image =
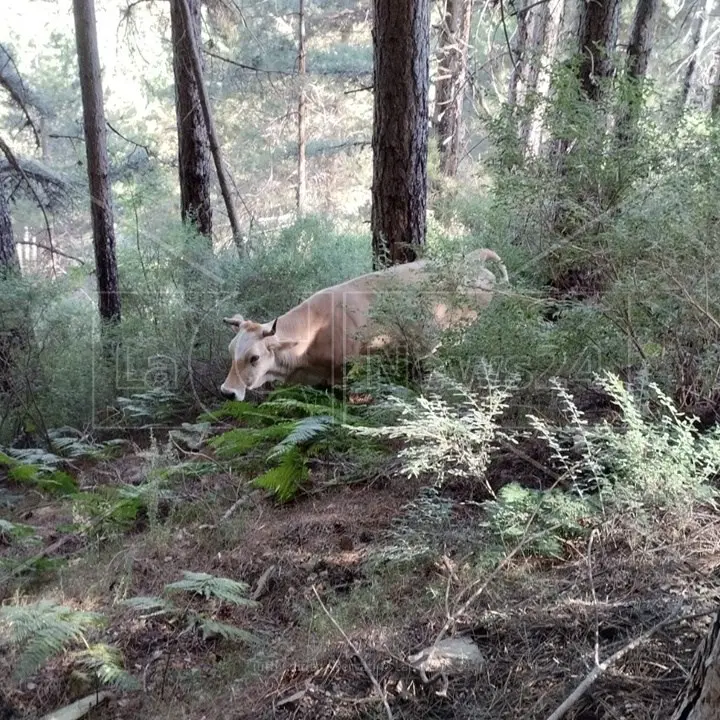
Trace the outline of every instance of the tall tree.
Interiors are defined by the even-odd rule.
[[[660,0],[638,0],[632,22],[626,53],[627,58],[626,71],[629,78],[639,81],[645,77],[652,46],[653,36],[658,12],[661,6]],[[617,118],[617,135],[620,142],[624,144],[630,143],[638,120],[642,104],[639,96],[635,95],[630,97],[629,105],[623,113]]]
[[[618,32],[620,0],[582,0],[578,27],[578,37],[579,51],[582,56],[579,72],[581,87],[588,98],[596,101],[600,99],[602,79],[610,77],[613,71],[611,55],[616,45]]]
[[[200,0],[187,0],[190,19],[190,25],[186,25],[179,0],[170,0],[171,33],[173,50],[173,65],[175,84],[176,116],[178,135],[179,178],[181,194],[181,215],[183,223],[192,223],[199,233],[210,238],[212,233],[212,210],[210,197],[211,175],[211,160],[207,130],[200,101],[199,91],[192,64],[192,53],[189,34],[193,33],[195,41],[199,41],[201,29]]]
[[[716,48],[714,55],[712,75],[711,95],[710,100],[710,113],[711,117],[715,122],[720,116],[720,48]]]
[[[435,85],[435,113],[434,122],[440,154],[440,170],[448,176],[456,176],[459,160],[463,127],[462,118],[467,72],[469,39],[472,11],[472,0],[445,0],[445,4],[440,32],[438,59],[438,75]]]
[[[84,127],[87,167],[91,200],[91,209],[100,317],[106,321],[116,321],[120,319],[121,308],[119,292],[111,191],[108,171],[109,167],[105,119],[97,38],[94,0],[73,0],[75,28],[84,121]]]
[[[306,198],[306,90],[305,86],[306,78],[305,17],[304,0],[299,0],[298,21],[298,80],[299,84],[298,95],[298,173],[297,198],[297,208],[298,216],[302,216],[305,212]]]
[[[704,46],[707,33],[708,19],[712,12],[716,0],[706,0],[704,6],[701,6],[699,10],[695,11],[690,33],[690,52],[688,56],[686,69],[680,94],[679,110],[681,113],[687,103],[690,96],[698,58]]]
[[[652,46],[654,32],[659,10],[661,6],[660,0],[638,0],[632,22],[629,40],[626,52],[627,56],[627,71],[630,76],[637,79],[645,77]]]
[[[373,35],[374,57],[374,105],[372,205],[371,220],[374,263],[377,268],[385,260],[394,265],[416,259],[418,249],[425,244],[426,230],[429,66],[429,0],[374,0],[375,27]]]
[[[198,38],[195,37],[195,33],[187,33],[186,37],[190,54],[191,67],[194,74],[206,129],[218,179],[231,227],[234,241],[239,252],[243,252],[243,242],[237,215],[232,198],[229,181],[222,160],[222,156],[210,106],[210,102],[204,80]],[[178,5],[183,17],[185,25],[189,27],[192,23],[188,0],[174,0]]]

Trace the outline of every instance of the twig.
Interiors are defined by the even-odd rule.
[[[693,616],[679,616],[675,615],[658,623],[641,635],[631,641],[600,664],[596,665],[593,669],[577,687],[555,711],[546,720],[559,720],[575,705],[602,673],[628,653],[646,642],[657,632],[667,626],[686,619]]]
[[[592,546],[594,537],[599,533],[596,527],[591,532],[588,544],[588,554],[587,559],[589,580],[595,617],[595,662],[597,667],[600,663],[599,648],[599,615],[595,588],[593,576],[592,561]]]
[[[503,0],[500,0],[500,5],[501,21],[502,25],[507,48],[508,50],[510,60],[513,67],[514,72],[517,72],[517,64],[514,58],[506,23],[504,9],[504,4]]]
[[[231,65],[258,73],[264,73],[269,75],[274,74],[290,76],[294,76],[297,72],[277,69],[267,69],[245,64],[217,54],[204,48],[203,47],[202,52],[207,55]]]
[[[148,158],[153,157],[153,154],[147,146],[139,143],[127,137],[117,130],[110,122],[106,120],[106,124],[109,129],[120,138],[127,143],[132,145],[145,151]]]
[[[74,261],[84,266],[85,261],[77,257],[64,252],[47,245],[41,243],[30,241],[16,240],[15,245],[24,245],[35,246],[39,248]]]
[[[382,689],[379,683],[356,646],[350,639],[342,628],[331,614],[320,597],[314,584],[312,590],[326,616],[340,633],[348,645],[360,662],[364,670],[382,701],[385,709],[388,720],[393,720],[393,715],[387,699],[386,693]]]

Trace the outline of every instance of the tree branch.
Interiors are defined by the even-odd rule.
[[[52,239],[52,234],[48,217],[44,206],[35,188],[30,181],[25,171],[15,157],[8,145],[0,137],[0,149],[3,153],[9,162],[23,178],[34,197],[43,215],[44,220],[48,237],[48,242],[52,251],[51,254],[51,266],[54,278],[57,274],[55,264],[55,252]]]

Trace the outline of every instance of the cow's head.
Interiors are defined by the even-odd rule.
[[[286,379],[290,371],[281,361],[279,354],[296,343],[290,342],[282,342],[276,337],[277,321],[263,325],[244,319],[239,314],[229,318],[224,318],[224,322],[233,328],[235,335],[229,346],[231,361],[230,371],[220,389],[223,396],[236,400],[244,400],[246,390],[259,388],[267,382]]]

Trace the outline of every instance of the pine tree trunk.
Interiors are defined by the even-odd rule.
[[[565,5],[564,0],[551,0],[547,4],[546,15],[544,19],[543,48],[539,49],[537,61],[539,69],[535,90],[538,96],[546,99],[550,91],[551,77],[551,69],[556,61],[563,22]],[[527,127],[523,132],[527,153],[531,155],[538,155],[543,141],[542,135],[543,129],[543,107],[539,102],[532,114]]]
[[[298,79],[299,83],[298,106],[298,174],[297,197],[297,211],[299,217],[305,213],[306,199],[306,96],[305,92],[306,70],[305,25],[304,0],[299,0],[298,53]]]
[[[435,124],[440,154],[440,171],[449,176],[455,176],[458,168],[463,129],[462,116],[467,71],[469,38],[472,10],[472,0],[446,0],[440,35],[440,49],[438,53],[438,77],[435,85],[436,91]]]
[[[627,50],[627,73],[634,78],[642,78],[646,75],[656,21],[660,7],[660,0],[638,0],[633,18]]]
[[[583,55],[579,71],[581,86],[586,96],[594,102],[601,98],[601,80],[611,77],[613,70],[610,54],[615,50],[618,31],[620,0],[583,0],[579,21],[578,32],[579,51]]]
[[[513,55],[512,60],[514,64],[509,76],[508,87],[508,104],[513,108],[522,103],[519,99],[522,93],[521,86],[524,73],[525,61],[529,28],[528,23],[528,11],[526,6],[529,4],[529,0],[525,0],[523,7],[519,9],[517,16],[517,27],[512,47]]]
[[[714,61],[712,75],[712,81],[710,107],[710,113],[712,121],[717,121],[720,116],[720,48],[716,48],[714,55]]]
[[[376,268],[384,262],[396,264],[414,261],[418,250],[425,244],[426,226],[428,127],[429,51],[429,0],[374,0],[375,22],[373,42],[374,46],[374,86],[373,173],[371,223],[374,261]]]
[[[671,720],[718,720],[720,716],[720,613],[718,613],[708,633],[699,646],[694,658],[686,688],[676,707]]]
[[[626,52],[627,58],[627,76],[636,80],[641,80],[645,77],[652,45],[653,34],[660,5],[660,0],[638,0],[631,27],[629,40]],[[630,97],[629,105],[617,119],[617,136],[620,144],[627,145],[632,144],[643,101],[637,94]]]
[[[79,70],[84,120],[84,128],[89,184],[100,315],[104,321],[118,321],[120,317],[120,303],[111,192],[108,171],[109,166],[106,141],[106,130],[97,39],[94,0],[73,0]]]
[[[192,223],[200,234],[212,238],[212,211],[210,195],[211,177],[211,161],[208,136],[199,96],[199,92],[192,65],[192,53],[188,33],[192,32],[199,43],[201,28],[200,0],[188,0],[188,7],[191,20],[191,28],[186,27],[178,0],[170,0],[171,33],[173,50],[173,65],[175,84],[176,116],[178,135],[179,180],[181,193],[181,216],[183,223]]]
[[[693,21],[690,36],[690,54],[680,93],[679,111],[682,112],[687,104],[691,93],[693,81],[697,64],[698,55],[704,43],[704,39],[707,32],[707,19],[712,11],[715,0],[706,0],[704,7],[697,12]]]

